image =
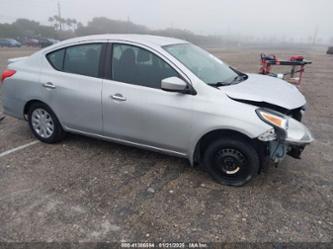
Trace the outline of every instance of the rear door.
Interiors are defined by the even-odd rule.
[[[106,55],[111,57],[108,61],[107,65],[108,79],[104,80],[102,97],[103,105],[103,117],[104,133],[107,136],[162,149],[182,154],[186,154],[191,131],[192,114],[191,109],[194,96],[185,94],[165,91],[161,89],[161,80],[172,76],[181,77],[178,72],[156,54],[142,47],[126,44],[113,43],[112,48],[112,52]]]
[[[104,43],[88,43],[67,47],[48,54],[47,58],[51,66],[47,67],[43,72],[41,76],[41,82],[44,89],[44,95],[47,102],[58,117],[63,125],[67,128],[79,130],[84,132],[102,134],[102,118],[101,95],[102,89],[101,64],[103,62],[105,47]]]

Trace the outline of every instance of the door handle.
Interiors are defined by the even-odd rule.
[[[56,87],[52,82],[46,82],[48,83],[44,83],[42,86],[46,88],[53,89],[57,88]]]
[[[116,94],[110,96],[110,97],[115,100],[120,101],[126,101],[127,99],[122,95],[118,93]]]

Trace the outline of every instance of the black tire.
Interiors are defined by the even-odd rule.
[[[241,138],[236,138],[226,137],[215,141],[210,144],[205,151],[203,161],[206,168],[209,173],[218,183],[233,186],[241,186],[245,184],[258,174],[260,164],[259,155],[251,142]]]
[[[30,128],[35,137],[41,141],[45,143],[49,143],[50,144],[55,143],[60,141],[64,138],[66,134],[61,125],[59,121],[54,113],[46,104],[39,102],[34,102],[36,103],[32,103],[28,110],[28,120]],[[33,115],[38,111],[42,112],[43,109],[44,113],[48,120],[49,124],[53,123],[53,129],[49,131],[50,130],[46,131],[46,127],[44,127],[45,129],[44,130],[46,135],[44,136],[38,132],[38,130],[36,127],[36,122],[33,121]]]

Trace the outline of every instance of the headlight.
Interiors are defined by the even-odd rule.
[[[260,108],[256,110],[256,112],[260,119],[261,119],[265,122],[273,126],[274,127],[279,128],[285,130],[288,128],[288,120],[286,116],[282,114],[269,109]]]

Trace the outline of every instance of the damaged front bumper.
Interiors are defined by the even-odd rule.
[[[310,144],[314,140],[312,134],[306,126],[300,122],[292,118],[288,118],[288,127],[286,130],[282,130],[275,127],[270,131],[272,137],[275,136],[271,141],[266,141],[268,145],[268,154],[270,158],[273,162],[278,163],[284,159],[287,154],[295,158],[300,159],[302,153],[306,145]]]

